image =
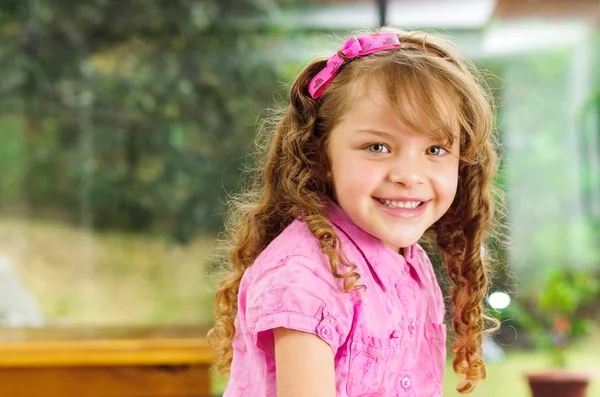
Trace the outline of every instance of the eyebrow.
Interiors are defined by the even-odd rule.
[[[394,135],[390,133],[382,131],[371,129],[358,129],[357,132],[362,133],[366,133],[376,135],[387,138],[394,138]]]
[[[365,129],[357,129],[356,132],[369,134],[380,136],[385,138],[394,139],[396,138],[396,136],[388,132],[372,129],[367,128]],[[451,144],[452,144],[455,139],[457,139],[458,138],[454,136],[449,142],[446,143]]]

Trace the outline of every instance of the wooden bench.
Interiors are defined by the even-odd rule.
[[[205,329],[190,327],[180,328],[154,329],[143,328],[131,329],[21,329],[0,328],[0,397],[209,397],[211,393],[211,365],[214,355],[204,337]]]

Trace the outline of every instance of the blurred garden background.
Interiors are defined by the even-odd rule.
[[[108,327],[193,325],[205,330],[211,322],[212,298],[216,287],[209,275],[217,249],[215,240],[226,212],[226,197],[240,188],[242,170],[253,164],[247,154],[265,109],[285,103],[289,83],[310,59],[337,50],[330,39],[356,29],[377,27],[383,18],[391,26],[445,33],[487,74],[498,105],[497,120],[505,154],[498,182],[506,192],[508,212],[506,227],[512,243],[499,249],[492,292],[501,292],[496,314],[504,322],[501,331],[488,346],[489,379],[477,388],[473,396],[529,396],[525,373],[560,366],[596,373],[587,395],[600,395],[600,7],[597,0],[388,0],[167,0],[1,0],[0,5],[0,325],[7,327]],[[448,366],[444,395],[455,396],[456,378]],[[216,376],[215,396],[227,380]]]

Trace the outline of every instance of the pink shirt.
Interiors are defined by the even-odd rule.
[[[330,217],[343,244],[345,256],[358,266],[357,270],[361,276],[359,283],[368,288],[361,300],[353,300],[353,294],[344,293],[339,279],[333,278],[327,257],[320,252],[317,240],[301,220],[294,221],[263,251],[241,279],[238,302],[238,314],[235,320],[236,332],[233,342],[234,353],[229,383],[223,396],[276,396],[276,384],[274,346],[272,328],[283,327],[315,334],[331,346],[334,357],[337,396],[440,396],[446,355],[443,299],[430,262],[422,248],[416,244],[406,249],[405,257],[396,253],[377,239],[356,226],[335,203],[331,202]]]

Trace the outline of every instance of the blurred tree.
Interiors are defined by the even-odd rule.
[[[225,209],[221,187],[228,191],[235,189],[241,164],[254,135],[253,122],[261,109],[266,106],[277,83],[273,65],[253,55],[253,51],[261,46],[261,38],[251,30],[240,30],[230,20],[228,16],[266,12],[257,0],[224,1],[216,0],[135,0],[124,2],[104,0],[5,0],[0,3],[0,86],[1,128],[16,117],[21,121],[21,133],[11,135],[13,142],[6,141],[22,153],[21,181],[22,197],[30,211],[58,209],[87,226],[133,230],[161,230],[183,243],[199,231],[213,232],[220,227]],[[15,205],[7,200],[10,195],[2,194],[3,205]]]

